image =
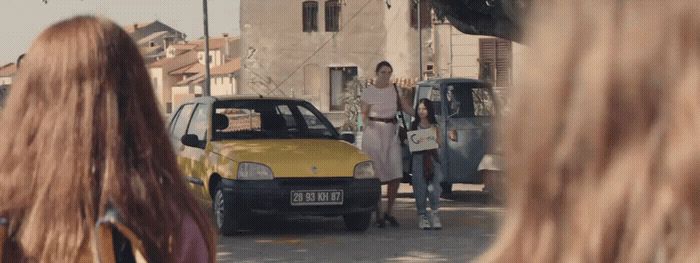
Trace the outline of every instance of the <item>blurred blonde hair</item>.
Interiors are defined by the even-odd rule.
[[[75,17],[55,24],[41,33],[32,45],[12,86],[9,98],[0,120],[0,215],[9,217],[14,246],[9,250],[9,261],[74,262],[89,253],[96,220],[111,206],[119,209],[124,222],[142,238],[151,262],[172,262],[173,244],[180,244],[182,219],[190,215],[198,225],[209,249],[210,262],[214,261],[214,243],[208,219],[184,183],[176,163],[145,65],[136,45],[126,32],[109,20],[92,17]]]
[[[507,208],[499,234],[490,249],[476,261],[483,262],[700,262],[700,0],[533,0],[526,42],[529,46],[521,85],[513,89],[512,112],[502,124],[502,137],[507,163]]]

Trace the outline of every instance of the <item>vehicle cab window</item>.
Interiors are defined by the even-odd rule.
[[[488,88],[473,88],[471,93],[474,107],[474,116],[491,116],[495,114],[495,110],[494,99],[492,94]]]
[[[447,86],[446,97],[446,101],[448,108],[449,118],[482,117],[491,116],[495,113],[495,109],[493,96],[488,87],[479,86],[475,86],[465,83],[460,83],[456,84],[451,84]]]

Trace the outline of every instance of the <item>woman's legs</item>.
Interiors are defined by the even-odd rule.
[[[431,185],[432,190],[427,192],[430,200],[431,213],[430,214],[430,223],[432,228],[437,229],[441,229],[442,225],[438,213],[440,197],[442,191],[440,182],[441,184],[443,177],[439,164],[434,161],[434,167],[436,168],[435,173],[433,180],[430,185]]]
[[[381,197],[377,205],[376,218],[377,223],[379,227],[384,227],[385,214],[389,216],[389,220],[393,226],[399,226],[392,214],[393,212],[393,208],[397,194],[401,179],[399,178],[383,183],[387,185],[387,208],[386,213],[382,213],[382,204]]]
[[[413,191],[416,202],[416,207],[418,215],[427,215],[427,209],[426,194],[428,193],[427,188],[427,184],[425,179],[423,175],[422,158],[422,154],[414,154],[413,158],[412,167],[412,177]]]
[[[435,175],[431,183],[432,187],[432,191],[429,191],[428,195],[430,200],[430,206],[432,211],[438,211],[439,207],[440,196],[442,192],[441,183],[444,177],[441,170],[440,166],[441,165],[434,161]]]
[[[382,197],[381,186],[380,189],[380,197],[377,204],[376,212],[375,214],[377,227],[382,228],[386,227],[385,226],[384,213],[381,211],[383,211],[382,206]],[[380,183],[383,185],[387,183],[385,182]]]
[[[387,210],[386,214],[391,215],[392,215],[393,211],[393,208],[397,194],[401,179],[399,178],[400,179],[395,179],[388,182],[387,187],[388,190],[387,195],[388,202],[387,206]]]

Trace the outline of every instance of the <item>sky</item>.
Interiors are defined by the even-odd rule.
[[[14,62],[18,56],[26,51],[34,39],[44,29],[54,23],[73,16],[87,14],[104,16],[113,20],[120,25],[125,25],[148,22],[158,20],[186,34],[189,41],[203,36],[203,9],[201,0],[49,0],[47,4],[40,0],[0,0],[0,66]],[[223,32],[232,35],[239,35],[239,0],[208,0],[209,36],[220,36]]]

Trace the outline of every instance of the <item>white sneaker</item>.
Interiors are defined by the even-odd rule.
[[[431,225],[429,218],[427,215],[419,215],[418,218],[418,225],[419,229],[427,230],[430,229]]]
[[[440,219],[437,214],[437,212],[431,212],[430,222],[433,229],[442,229],[442,225],[440,221]]]

